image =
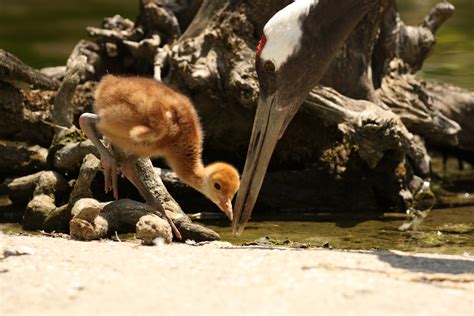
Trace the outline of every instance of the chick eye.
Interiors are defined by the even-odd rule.
[[[274,72],[275,70],[275,64],[271,61],[267,61],[264,63],[264,67],[265,71],[270,72]]]
[[[219,183],[215,183],[214,186],[217,190],[220,190],[221,189],[221,185]]]

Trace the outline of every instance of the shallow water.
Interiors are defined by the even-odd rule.
[[[123,0],[70,0],[66,1],[54,0],[43,1],[33,0],[0,0],[0,48],[10,51],[34,67],[39,67],[63,65],[74,46],[80,39],[87,38],[87,34],[85,30],[86,26],[99,26],[103,17],[118,14],[133,20],[138,12],[137,1]],[[432,55],[427,61],[420,75],[426,78],[453,83],[474,91],[474,0],[450,0],[456,7],[456,13],[449,21],[442,26],[437,35],[438,43]],[[418,25],[430,10],[439,0],[397,0],[398,6],[402,18],[407,24]]]
[[[230,224],[226,219],[200,222],[217,231],[221,236],[222,240],[230,242],[235,245],[255,244],[268,247],[280,246],[300,248],[319,247],[339,249],[367,250],[382,249],[392,249],[412,252],[454,254],[467,254],[474,255],[474,207],[463,207],[465,208],[443,209],[433,210],[417,231],[407,232],[402,232],[397,229],[407,220],[402,214],[387,214],[376,217],[352,217],[348,214],[334,215],[311,215],[287,218],[283,216],[266,220],[262,218],[250,221],[241,237],[232,236]],[[37,234],[37,232],[27,232],[23,231],[20,224],[7,223],[9,224],[0,224],[0,232],[8,234]],[[133,238],[133,234],[119,236],[123,240]]]
[[[348,215],[335,216],[331,215],[313,215],[290,221],[280,220],[251,220],[241,237],[234,237],[231,233],[229,223],[224,220],[220,221],[205,221],[206,226],[215,230],[220,234],[223,240],[236,244],[243,244],[254,241],[266,236],[272,240],[270,244],[302,248],[311,247],[322,247],[342,249],[392,249],[415,252],[454,254],[474,253],[474,207],[433,210],[416,232],[402,232],[397,229],[406,219],[400,214],[387,214],[383,216],[371,218],[352,218]],[[260,240],[261,244],[265,244],[265,240]]]

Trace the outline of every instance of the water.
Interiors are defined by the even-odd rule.
[[[230,224],[226,219],[201,222],[219,233],[223,241],[228,241],[235,245],[241,245],[250,243],[260,239],[259,244],[268,247],[278,246],[304,248],[313,247],[319,247],[339,249],[355,249],[360,250],[391,249],[420,253],[467,254],[474,255],[474,207],[464,207],[466,208],[443,209],[433,210],[417,231],[409,232],[401,232],[397,229],[407,218],[401,214],[386,214],[376,217],[355,217],[349,214],[342,214],[337,216],[328,214],[299,216],[285,216],[273,217],[267,221],[263,218],[250,221],[241,237],[232,236]],[[19,224],[6,223],[8,224],[0,224],[0,232],[8,234],[38,234],[35,232],[24,232]],[[121,240],[134,239],[133,234],[121,235]],[[270,241],[266,240],[262,243],[262,237],[269,237]]]
[[[401,214],[385,214],[379,217],[355,217],[347,213],[339,216],[329,215],[309,215],[296,220],[293,215],[290,220],[258,220],[250,221],[241,237],[232,236],[228,221],[205,221],[206,226],[217,231],[221,235],[222,239],[238,245],[248,243],[268,235],[273,241],[273,245],[304,247],[322,247],[342,249],[360,249],[364,250],[383,249],[393,249],[414,252],[456,254],[463,254],[468,253],[474,256],[474,207],[433,210],[416,232],[401,232],[397,229],[407,219]]]
[[[34,67],[64,65],[67,58],[74,46],[80,39],[87,38],[86,26],[99,26],[103,17],[118,14],[133,20],[138,12],[138,1],[122,0],[70,0],[66,1],[54,0],[43,1],[33,0],[0,0],[0,48],[10,51]],[[420,75],[428,79],[450,82],[474,91],[474,0],[451,0],[457,9],[454,17],[449,20],[439,31],[437,37],[438,43],[433,55],[428,59]],[[441,0],[397,0],[402,18],[407,24],[418,25],[429,11],[432,6]]]

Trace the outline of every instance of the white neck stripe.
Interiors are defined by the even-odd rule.
[[[271,60],[275,65],[277,71],[288,59],[292,55],[301,49],[302,27],[302,23],[310,11],[312,7],[318,4],[319,0],[294,0],[296,1],[276,13],[267,23],[264,28],[264,33],[267,39],[267,43],[263,49],[261,55],[262,60]]]

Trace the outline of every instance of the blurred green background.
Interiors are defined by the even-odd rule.
[[[85,31],[86,26],[99,26],[103,17],[118,14],[133,20],[138,12],[138,0],[124,0],[24,0],[0,0],[0,48],[4,49],[13,53],[30,65],[38,68],[48,66],[63,65],[74,46],[80,39],[88,37]],[[474,91],[474,0],[451,0],[456,7],[456,14],[440,30],[437,36],[438,44],[432,55],[427,61],[420,75],[426,78],[441,81],[450,82]],[[414,25],[419,24],[432,7],[441,0],[397,0],[402,19],[407,23]]]

